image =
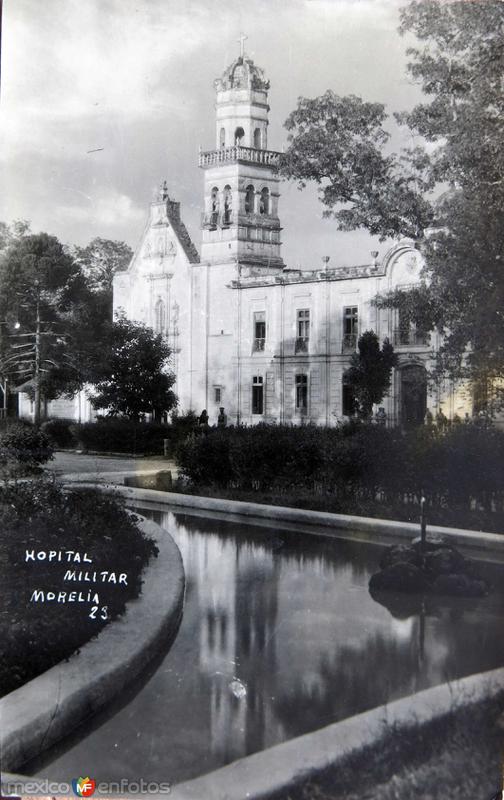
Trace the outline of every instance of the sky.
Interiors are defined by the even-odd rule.
[[[199,145],[205,150],[214,148],[214,81],[239,54],[238,38],[242,30],[248,37],[244,48],[271,81],[268,147],[281,150],[288,136],[282,124],[296,105],[298,96],[317,97],[330,88],[340,95],[353,94],[385,104],[390,112],[410,108],[420,99],[419,90],[406,75],[408,39],[398,34],[400,0],[155,0],[4,0],[0,108],[0,220],[29,219],[35,232],[42,230],[58,236],[64,243],[84,245],[96,236],[122,240],[135,248],[142,233],[154,189],[166,178],[171,198],[181,202],[182,216],[198,249],[200,242],[199,221],[203,203],[203,172],[197,167]],[[300,193],[294,184],[283,182],[279,210],[283,229],[283,258],[289,267],[320,268],[322,256],[330,255],[330,265],[369,263],[374,248],[384,255],[390,243],[380,243],[365,232],[339,233],[333,220],[326,220],[314,186]],[[392,127],[392,145],[412,144],[408,134]]]

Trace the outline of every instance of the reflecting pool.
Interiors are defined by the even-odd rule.
[[[504,664],[503,612],[504,608],[503,566],[495,565],[483,568],[496,588],[489,597],[477,600],[438,601],[417,606],[406,597],[396,595],[386,606],[372,599],[368,591],[368,579],[377,567],[384,545],[326,537],[293,531],[168,512],[144,511],[173,535],[183,555],[187,584],[183,621],[173,646],[122,699],[21,771],[61,781],[87,774],[99,781],[144,780],[178,782],[207,772],[233,760],[397,698],[451,679]]]

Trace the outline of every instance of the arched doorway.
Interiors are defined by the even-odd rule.
[[[401,368],[400,373],[400,421],[403,426],[408,427],[415,427],[423,424],[427,407],[427,377],[425,368],[421,365],[415,364],[410,364]]]

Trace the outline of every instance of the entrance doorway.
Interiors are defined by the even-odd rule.
[[[427,380],[426,371],[424,367],[420,365],[407,365],[401,369],[400,376],[400,406],[401,410],[400,419],[402,425],[406,427],[415,427],[423,424],[427,407]]]

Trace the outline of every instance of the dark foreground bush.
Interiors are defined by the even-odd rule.
[[[3,694],[11,691],[70,655],[98,632],[110,620],[123,613],[127,601],[138,596],[141,589],[141,573],[148,560],[157,553],[156,545],[139,530],[133,517],[127,513],[120,500],[95,490],[65,492],[53,482],[39,480],[28,483],[0,486],[0,580],[3,602],[0,617],[0,637],[3,644],[0,657],[0,686]],[[55,593],[66,592],[98,593],[100,601],[69,602],[33,601],[33,592],[38,590]],[[54,559],[27,560],[26,552],[80,553],[81,562]],[[82,570],[98,574],[98,582],[64,580],[67,570]],[[101,571],[127,574],[127,583],[101,582]],[[82,561],[84,552],[92,563]]]
[[[7,470],[11,473],[28,473],[38,469],[41,464],[45,463],[53,457],[53,449],[49,439],[44,432],[30,424],[19,421],[8,425],[0,431],[0,469]]]
[[[77,442],[74,429],[74,421],[70,419],[55,418],[46,421],[41,425],[41,429],[47,436],[55,448],[68,449],[76,446]]]

